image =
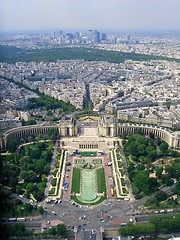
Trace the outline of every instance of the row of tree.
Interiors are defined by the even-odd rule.
[[[45,108],[47,110],[53,109],[57,109],[57,108],[61,109],[65,112],[71,112],[75,110],[75,108],[72,104],[68,103],[70,102],[66,103],[64,101],[55,99],[56,98],[51,97],[37,91],[39,96],[39,98],[29,98],[28,101],[27,108],[28,110],[32,109],[41,108]]]
[[[75,108],[70,102],[66,103],[62,100],[54,99],[56,98],[43,94],[45,93],[40,93],[38,89],[32,89],[28,86],[26,85],[22,82],[18,82],[12,79],[11,79],[4,77],[4,79],[9,80],[7,81],[12,82],[15,84],[20,88],[24,88],[28,90],[37,94],[38,94],[39,97],[37,98],[30,98],[28,99],[28,103],[26,107],[27,110],[38,108],[44,108],[47,110],[57,109],[57,108],[62,110],[63,112],[67,112],[66,113],[75,111]]]
[[[33,232],[25,229],[25,225],[22,223],[15,223],[13,224],[0,224],[0,226],[1,240],[5,240],[13,238],[14,239],[34,239],[34,237],[37,239],[39,235],[39,239],[45,238],[49,236],[56,236],[59,238],[60,236],[60,238],[66,235],[66,226],[63,224],[56,225],[58,226],[51,229],[47,230],[40,234],[36,234],[36,236],[33,236]]]
[[[133,225],[135,224],[130,223],[122,228],[119,229],[120,236],[121,235],[133,235],[137,236],[142,235],[151,235],[155,234],[156,235],[160,233],[169,233],[174,231],[179,230],[180,216],[180,215],[177,215],[173,216],[165,216],[167,217],[162,216],[152,217],[149,224],[139,224]]]

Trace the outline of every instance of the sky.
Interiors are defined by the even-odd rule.
[[[102,29],[107,30],[180,30],[180,0],[0,0],[0,31],[25,31],[62,29],[63,30],[69,29],[74,30],[96,29],[98,30]]]

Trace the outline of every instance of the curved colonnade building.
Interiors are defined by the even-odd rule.
[[[0,140],[0,145],[1,149],[6,149],[8,140],[11,139],[21,139],[28,136],[33,135],[37,135],[41,134],[43,135],[47,134],[50,129],[57,129],[60,136],[65,137],[72,137],[77,136],[81,133],[81,129],[86,127],[91,128],[91,122],[97,122],[97,128],[98,136],[105,137],[112,137],[121,136],[126,133],[127,134],[135,133],[139,128],[143,134],[148,136],[153,135],[154,137],[158,137],[168,143],[169,147],[180,151],[180,131],[174,132],[170,130],[161,128],[162,127],[157,127],[139,124],[119,123],[111,116],[104,116],[99,119],[101,120],[96,120],[92,117],[90,115],[86,121],[88,125],[83,124],[79,121],[77,121],[73,118],[69,118],[62,121],[55,125],[33,125],[16,128],[10,130],[4,133]]]

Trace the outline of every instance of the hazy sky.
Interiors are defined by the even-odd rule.
[[[0,31],[6,31],[17,30],[17,31],[30,30],[75,29],[80,30],[85,29],[130,30],[151,29],[149,30],[164,29],[172,30],[176,29],[180,29],[180,0],[0,0]]]

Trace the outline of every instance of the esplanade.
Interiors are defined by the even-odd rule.
[[[178,131],[174,132],[170,130],[159,127],[139,124],[122,123],[118,123],[114,117],[109,115],[98,117],[88,116],[85,118],[77,120],[72,117],[66,117],[57,124],[52,125],[41,124],[25,126],[11,129],[3,133],[2,137],[0,139],[0,145],[1,149],[6,149],[8,140],[13,139],[21,139],[28,136],[33,135],[40,135],[38,134],[46,135],[50,129],[54,129],[58,130],[59,135],[63,137],[74,137],[80,135],[83,129],[92,127],[97,129],[97,136],[102,137],[116,137],[137,132],[137,130],[141,130],[142,133],[147,136],[151,136],[158,137],[164,141],[168,144],[170,148],[178,150],[180,149],[180,132]]]

